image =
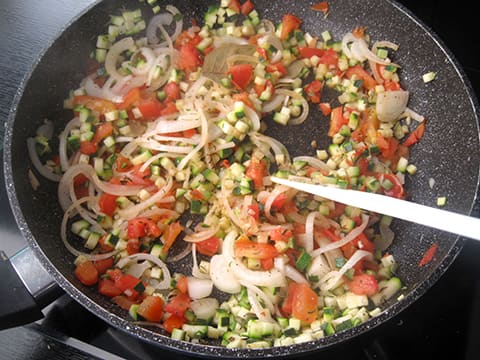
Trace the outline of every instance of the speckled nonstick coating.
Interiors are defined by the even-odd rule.
[[[263,357],[299,355],[321,350],[365,332],[388,320],[418,299],[447,269],[459,252],[464,241],[456,236],[396,220],[393,227],[397,236],[390,251],[400,263],[399,274],[406,284],[402,301],[390,301],[380,315],[359,326],[316,341],[297,345],[260,350],[239,350],[222,348],[214,344],[193,344],[173,340],[154,329],[148,329],[132,325],[127,314],[97,293],[95,288],[84,287],[73,276],[73,257],[62,245],[59,234],[62,212],[58,204],[55,185],[42,180],[39,191],[33,191],[28,181],[27,172],[31,166],[26,152],[26,138],[32,135],[45,118],[53,120],[58,132],[72,114],[62,109],[63,100],[71,89],[83,78],[87,56],[95,45],[96,35],[104,32],[107,16],[123,5],[127,8],[142,6],[137,0],[126,1],[110,0],[95,4],[72,22],[46,50],[20,87],[7,124],[5,146],[5,177],[10,201],[20,229],[42,264],[65,291],[91,311],[111,324],[139,338],[170,349],[196,356],[217,357]],[[469,214],[477,195],[480,157],[478,118],[478,105],[468,81],[456,61],[440,40],[404,8],[394,2],[382,0],[336,0],[330,2],[330,13],[326,19],[322,13],[311,11],[308,7],[315,1],[256,1],[256,6],[262,17],[278,21],[285,12],[292,12],[304,20],[304,29],[315,35],[329,29],[336,39],[357,26],[366,26],[372,40],[389,40],[401,45],[393,60],[402,65],[400,72],[403,85],[411,91],[410,107],[428,118],[426,137],[412,151],[411,160],[419,169],[413,183],[408,178],[406,187],[410,200],[435,207],[437,196],[447,196],[447,210]],[[305,125],[294,127],[269,126],[268,132],[285,143],[293,155],[313,153],[309,143],[315,139],[322,147],[327,143],[326,132],[328,120],[312,107],[312,112]],[[191,1],[174,1],[186,18],[202,16],[209,2]],[[438,252],[431,263],[421,268],[417,265],[425,251],[434,242],[439,244]],[[425,85],[422,80],[422,73],[437,71],[437,79]],[[178,264],[175,269],[187,269],[188,264]],[[429,186],[429,178],[436,180],[433,189]],[[158,2],[163,7],[170,2],[162,0]]]

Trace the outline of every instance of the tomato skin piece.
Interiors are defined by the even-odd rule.
[[[140,252],[140,243],[137,237],[133,239],[130,239],[127,241],[126,250],[129,255],[136,254]]]
[[[182,275],[177,279],[176,284],[176,289],[181,293],[188,294],[188,280],[186,276]]]
[[[266,66],[266,71],[270,73],[277,72],[278,72],[282,75],[280,76],[284,76],[288,74],[288,70],[286,68],[281,62],[278,62],[274,64],[270,64]]]
[[[229,8],[235,12],[237,14],[239,14],[241,12],[241,8],[240,1],[238,0],[229,0],[228,4],[228,8]]]
[[[184,323],[185,323],[185,319],[183,316],[171,315],[163,322],[163,326],[165,330],[169,333],[172,333],[174,329],[181,329]]]
[[[148,321],[157,322],[161,322],[163,315],[163,306],[164,304],[162,298],[155,296],[147,296],[139,305],[137,311],[138,314]]]
[[[259,243],[252,241],[247,238],[241,238],[235,242],[234,249],[234,253],[236,257],[245,257],[255,259],[267,259],[277,257],[278,253],[277,249],[273,245],[266,243]]]
[[[348,124],[348,120],[344,118],[343,113],[343,108],[344,107],[340,106],[333,109],[332,110],[330,114],[330,128],[329,126],[328,136],[332,137],[333,136],[339,131],[342,126]]]
[[[165,228],[162,238],[163,244],[162,252],[165,256],[179,235],[183,230],[183,226],[178,222],[174,222],[170,224]]]
[[[378,283],[376,279],[373,275],[367,274],[361,274],[357,275],[354,275],[352,280],[348,283],[350,291],[357,295],[364,295],[371,296],[377,293],[379,288]]]
[[[173,315],[180,316],[178,317],[183,317],[185,313],[185,312],[190,306],[190,302],[191,300],[187,293],[179,293],[170,300],[165,306],[165,311]]]
[[[119,196],[108,194],[109,193],[105,193],[100,196],[98,203],[99,203],[99,205],[100,211],[109,216],[113,216],[114,213],[117,207],[117,205],[116,201],[118,197]]]
[[[220,247],[220,240],[217,236],[213,236],[207,239],[196,243],[196,248],[199,253],[208,256],[212,256],[218,253],[218,251]]]
[[[245,105],[250,107],[250,108],[254,109],[254,106],[252,102],[249,97],[247,92],[243,92],[239,93],[233,94],[232,99],[236,101],[242,101]]]
[[[254,181],[254,185],[255,189],[259,189],[259,188],[263,187],[263,179],[267,174],[267,165],[265,161],[252,158],[248,167],[245,174],[246,176]]]
[[[386,138],[378,134],[377,133],[376,142],[382,153],[382,157],[388,160],[392,159],[396,152],[399,144],[399,141],[394,137],[392,137]]]
[[[330,115],[332,110],[331,107],[330,103],[319,103],[319,107],[322,112],[322,113],[324,116],[328,116]]]
[[[260,219],[260,209],[258,204],[251,204],[253,205],[249,205],[248,208],[247,214],[252,217],[255,221],[259,221]]]
[[[424,136],[425,128],[425,122],[423,122],[418,125],[414,131],[410,133],[410,134],[407,138],[403,143],[403,145],[409,147],[416,143]]]
[[[160,111],[160,115],[163,116],[173,114],[177,112],[178,112],[178,110],[175,104],[176,103],[170,102],[165,105],[165,107]]]
[[[180,98],[180,90],[179,85],[175,82],[171,81],[165,85],[163,89],[166,93],[166,97],[165,102],[171,102],[176,100]]]
[[[113,280],[107,278],[103,278],[99,280],[98,285],[98,292],[103,295],[112,298],[118,296],[122,294],[122,291],[116,287]]]
[[[115,161],[115,168],[117,172],[126,172],[130,171],[133,166],[132,162],[127,158],[121,155],[117,155],[117,157]]]
[[[92,141],[96,144],[98,145],[101,141],[108,137],[112,135],[114,129],[112,124],[108,122],[109,123],[103,123],[98,126],[97,126],[94,137]]]
[[[88,260],[81,263],[76,266],[74,273],[78,280],[83,284],[87,286],[95,285],[98,281],[99,274],[97,269],[92,261]]]
[[[345,73],[346,77],[350,79],[354,74],[358,79],[362,80],[362,87],[368,90],[374,89],[377,84],[376,80],[360,65],[356,65],[348,68]]]
[[[286,40],[293,31],[299,28],[302,22],[303,21],[294,15],[290,14],[285,14],[282,19],[282,27],[280,37],[281,40]]]
[[[250,64],[238,64],[230,67],[230,68],[226,74],[231,76],[233,84],[240,90],[245,90],[253,79],[253,66]]]
[[[141,98],[141,94],[140,89],[141,88],[137,87],[132,89],[124,96],[122,103],[116,105],[119,110],[131,109],[130,108],[138,104]]]
[[[317,3],[311,6],[311,9],[315,11],[319,11],[324,13],[324,14],[328,13],[329,9],[329,5],[327,1],[324,1]]]
[[[269,232],[270,239],[275,242],[277,241],[281,241],[288,242],[291,237],[293,236],[293,232],[291,230],[287,230],[280,226],[273,229]]]
[[[418,265],[419,266],[423,266],[431,262],[436,253],[436,252],[438,248],[438,244],[434,242],[424,254]]]

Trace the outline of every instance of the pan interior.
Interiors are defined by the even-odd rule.
[[[96,36],[105,31],[106,19],[120,7],[135,8],[142,6],[137,0],[125,1],[108,0],[99,3],[74,21],[48,48],[23,86],[23,92],[12,109],[6,133],[5,165],[8,192],[19,226],[40,259],[54,277],[71,296],[114,325],[132,332],[143,338],[177,350],[199,355],[236,357],[240,356],[287,355],[293,352],[307,352],[336,343],[381,323],[416,300],[448,267],[460,250],[462,243],[456,236],[396,220],[393,227],[397,237],[390,251],[400,264],[399,275],[405,283],[404,299],[400,302],[392,301],[383,314],[364,325],[315,342],[286,348],[239,352],[221,348],[176,342],[155,332],[129,325],[127,315],[91,289],[82,286],[73,276],[73,257],[62,245],[59,234],[62,212],[58,204],[56,185],[42,179],[40,188],[35,192],[30,185],[27,174],[32,165],[26,159],[26,138],[33,135],[45,118],[53,120],[57,133],[69,119],[70,113],[63,109],[63,101],[84,76],[86,60],[94,48]],[[444,196],[448,199],[446,209],[469,215],[477,193],[480,157],[476,100],[472,98],[471,88],[449,51],[444,48],[440,41],[412,16],[395,3],[378,0],[355,2],[340,0],[331,3],[328,18],[293,0],[279,2],[256,1],[256,6],[261,16],[278,22],[284,13],[291,12],[302,18],[304,28],[316,35],[328,29],[336,39],[356,26],[366,26],[373,40],[389,40],[400,45],[394,60],[402,65],[401,74],[405,87],[411,91],[410,107],[426,117],[428,126],[425,137],[412,153],[411,161],[419,168],[418,172],[412,179],[408,178],[406,187],[410,200],[435,207],[437,197]],[[293,155],[314,154],[311,144],[314,139],[320,146],[325,146],[328,119],[315,109],[306,123],[293,129],[274,125],[269,126],[268,133],[282,141]],[[206,4],[192,1],[174,2],[189,23],[191,16],[197,17],[206,11]],[[418,262],[433,242],[439,244],[437,254],[428,266],[418,268]],[[430,71],[438,72],[437,80],[427,84],[423,82],[422,75]],[[178,270],[188,268],[190,263],[178,263]],[[163,9],[168,2],[159,1]]]

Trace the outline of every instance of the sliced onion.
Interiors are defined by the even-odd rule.
[[[187,276],[188,292],[189,296],[193,299],[198,299],[205,298],[211,295],[213,287],[213,282],[209,279],[203,279],[195,277],[189,276],[188,278]]]
[[[293,161],[304,161],[306,162],[313,167],[329,173],[331,170],[324,161],[321,160],[317,158],[309,156],[298,156],[294,158],[293,157]]]
[[[59,155],[61,168],[64,172],[68,169],[70,165],[68,161],[67,150],[67,139],[72,129],[80,126],[80,121],[78,117],[75,117],[67,123],[65,127],[61,133],[59,137]]]
[[[271,221],[276,223],[276,219],[272,216],[271,211],[272,204],[279,195],[289,190],[290,188],[286,186],[280,185],[281,186],[276,186],[266,200],[264,210],[265,216]]]
[[[39,126],[36,132],[37,136],[43,136],[50,140],[52,139],[54,131],[54,127],[53,122],[47,119],[46,118],[43,125]]]
[[[391,247],[390,246],[393,242],[395,235],[394,233],[389,226],[380,223],[379,228],[380,234],[380,238],[376,238],[374,239],[375,249],[384,252],[387,248]]]
[[[205,230],[186,235],[184,238],[184,241],[194,243],[206,240],[215,235],[218,230],[218,226],[214,226],[216,227],[211,227]]]
[[[137,278],[140,278],[146,270],[151,268],[152,267],[151,263],[147,261],[145,261],[141,262],[135,263],[128,267],[127,273]]]
[[[274,321],[271,315],[275,312],[275,308],[271,300],[267,297],[265,293],[257,287],[246,283],[241,284],[247,288],[247,295],[251,308],[259,320],[269,322],[274,322]],[[265,304],[266,308],[261,304],[258,298]]]
[[[365,257],[372,257],[372,254],[370,252],[362,250],[357,250],[350,258],[342,267],[339,271],[333,271],[325,275],[320,281],[320,289],[324,292],[329,290],[335,287],[344,274],[350,269],[359,261]]]
[[[269,113],[276,110],[281,107],[283,102],[285,99],[285,95],[277,94],[275,94],[273,98],[267,102],[263,103],[262,108],[262,112],[265,113]]]
[[[138,253],[136,254],[128,255],[117,262],[116,265],[117,267],[122,268],[132,261],[135,262],[143,260],[146,260],[154,264],[159,267],[162,271],[163,279],[154,287],[157,289],[168,289],[170,285],[171,280],[171,276],[168,268],[164,262],[157,257],[151,254],[143,253]]]
[[[290,265],[286,265],[285,268],[285,275],[292,280],[297,283],[301,283],[308,284],[308,282],[307,280],[300,272]]]
[[[201,298],[203,299],[198,299],[191,301],[190,306],[195,315],[199,319],[208,320],[212,319],[216,311],[220,307],[218,300],[215,298]]]
[[[210,261],[210,276],[212,280],[215,287],[221,291],[230,294],[234,294],[240,292],[241,288],[241,284],[240,283],[235,276],[232,268],[233,260],[227,260],[226,256],[217,254],[212,257]]]
[[[406,109],[405,107],[405,112],[404,114],[414,120],[418,122],[423,122],[425,119],[425,117],[419,114],[411,109],[407,107]]]
[[[107,259],[117,254],[118,250],[100,254],[93,254],[82,252],[76,249],[68,242],[67,233],[67,226],[68,220],[77,207],[83,203],[88,201],[92,201],[96,198],[85,197],[76,201],[69,206],[65,211],[63,215],[60,232],[61,239],[67,250],[72,254],[77,257],[82,256],[91,261]]]
[[[377,94],[376,111],[378,119],[382,122],[393,122],[399,118],[401,114],[405,112],[409,97],[409,92],[402,90],[396,90],[392,91],[387,91],[381,92]]]
[[[364,231],[368,224],[369,217],[366,215],[362,215],[362,224],[352,230],[345,236],[342,239],[317,249],[313,250],[310,254],[313,258],[319,255],[327,252],[333,249],[336,249],[348,243],[360,235]]]
[[[149,44],[153,44],[154,45],[158,44],[160,40],[157,36],[157,31],[160,25],[164,26],[165,25],[167,26],[171,24],[173,20],[173,15],[170,13],[163,13],[156,15],[152,18],[148,24],[146,29],[146,33],[147,39]]]
[[[227,45],[247,45],[249,44],[248,40],[243,38],[234,36],[227,35],[225,36],[215,36],[213,42],[213,46],[216,48]]]
[[[278,94],[289,96],[294,99],[301,101],[302,112],[299,116],[289,120],[288,123],[290,125],[298,125],[304,122],[308,116],[309,112],[309,105],[306,99],[300,94],[294,91],[289,90],[285,89],[277,89],[276,92]]]
[[[49,168],[42,164],[38,156],[36,149],[36,142],[35,138],[27,138],[27,147],[30,159],[35,168],[41,175],[47,179],[56,182],[60,182],[61,176],[52,172]]]
[[[113,44],[107,53],[105,60],[105,68],[109,75],[114,79],[118,81],[124,77],[118,73],[117,68],[117,62],[119,57],[123,52],[127,50],[131,50],[135,45],[135,43],[132,37],[126,37]]]

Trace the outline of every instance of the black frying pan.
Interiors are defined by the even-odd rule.
[[[10,201],[19,226],[34,253],[48,272],[65,291],[91,311],[113,325],[143,339],[161,346],[199,356],[246,357],[284,356],[310,352],[340,343],[372,328],[391,318],[419,298],[446,270],[460,251],[464,241],[456,236],[396,220],[394,226],[397,237],[390,250],[400,264],[399,275],[406,285],[403,300],[388,302],[379,316],[361,325],[314,342],[297,345],[260,350],[231,350],[210,345],[201,345],[175,341],[161,332],[132,325],[127,314],[92,289],[82,286],[73,275],[73,256],[63,248],[59,236],[59,231],[62,212],[57,202],[55,185],[42,180],[40,190],[34,191],[31,187],[27,175],[30,165],[26,155],[26,139],[34,133],[45,117],[53,120],[58,131],[71,116],[62,109],[63,100],[84,76],[86,59],[95,45],[96,35],[105,31],[105,23],[108,16],[120,7],[134,8],[142,5],[136,0],[107,0],[92,6],[70,24],[41,57],[29,77],[21,86],[21,95],[17,96],[7,124],[5,146],[5,175]],[[435,205],[437,196],[448,196],[447,209],[466,214],[470,213],[477,194],[479,178],[480,153],[477,104],[467,80],[450,53],[429,30],[398,4],[380,0],[357,1],[341,0],[330,1],[330,14],[325,20],[323,14],[311,11],[309,7],[313,2],[289,0],[274,2],[256,0],[256,7],[263,17],[278,21],[285,12],[292,12],[304,20],[304,29],[316,34],[329,29],[336,39],[356,26],[366,26],[373,40],[389,40],[401,45],[394,59],[403,66],[401,76],[405,87],[411,91],[410,107],[427,117],[428,124],[426,136],[411,154],[411,161],[418,166],[419,171],[407,188],[410,200],[427,205]],[[327,121],[314,111],[309,122],[293,129],[273,126],[268,130],[285,143],[293,155],[305,153],[313,139],[325,145]],[[191,0],[175,2],[186,18],[198,17],[206,11],[207,3]],[[419,268],[418,263],[424,253],[435,241],[439,246],[436,256],[427,266]],[[425,85],[421,76],[428,71],[437,71],[437,80]],[[435,179],[433,190],[428,183],[431,178]],[[163,8],[169,1],[158,1]]]

